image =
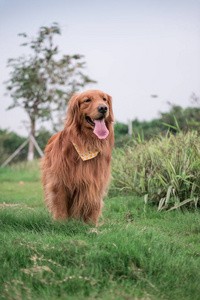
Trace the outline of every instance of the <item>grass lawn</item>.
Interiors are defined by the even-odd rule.
[[[96,229],[83,223],[72,220],[64,223],[54,222],[46,210],[43,202],[42,189],[38,167],[34,165],[26,165],[19,167],[7,168],[0,170],[0,279],[0,299],[120,299],[200,299],[200,212],[176,211],[158,213],[155,207],[145,206],[143,200],[132,196],[111,194],[105,201],[105,207],[100,226]]]

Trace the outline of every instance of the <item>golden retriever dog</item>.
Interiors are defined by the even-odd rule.
[[[82,219],[88,224],[92,221],[97,225],[99,217],[101,213],[103,202],[102,198],[109,185],[110,177],[111,150],[114,143],[113,122],[114,122],[112,106],[112,98],[107,94],[98,90],[89,90],[80,94],[76,94],[70,99],[68,108],[66,121],[64,129],[50,138],[45,149],[45,157],[42,162],[42,178],[44,189],[44,195],[46,204],[50,212],[52,212],[55,220],[71,218],[77,219]]]

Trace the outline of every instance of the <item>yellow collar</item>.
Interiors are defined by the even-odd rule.
[[[91,151],[84,153],[80,153],[80,151],[78,147],[74,142],[73,145],[75,148],[77,152],[83,161],[89,160],[95,157],[99,154],[99,151],[94,151],[96,152]]]

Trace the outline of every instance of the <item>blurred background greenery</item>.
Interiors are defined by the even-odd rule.
[[[115,140],[115,148],[123,148],[131,144],[135,140],[141,140],[145,141],[149,140],[154,137],[158,137],[160,135],[166,135],[168,129],[175,134],[177,130],[176,120],[181,131],[195,130],[200,131],[200,107],[189,107],[184,109],[179,106],[171,105],[170,111],[165,113],[160,114],[160,117],[151,121],[140,121],[136,119],[132,121],[132,135],[128,135],[128,124],[117,122],[114,124]],[[25,141],[27,137],[20,136],[14,132],[2,128],[0,131],[0,164],[2,164],[21,144]],[[36,140],[43,151],[48,140],[55,132],[51,132],[43,127],[38,131],[36,133]],[[12,163],[25,160],[27,156],[28,150],[28,145],[13,159]],[[35,158],[39,157],[37,152],[35,149]]]

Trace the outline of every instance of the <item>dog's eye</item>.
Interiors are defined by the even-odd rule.
[[[107,101],[107,99],[105,98],[102,99],[105,101]]]
[[[85,102],[91,102],[91,99],[87,98],[89,99],[85,100]]]

